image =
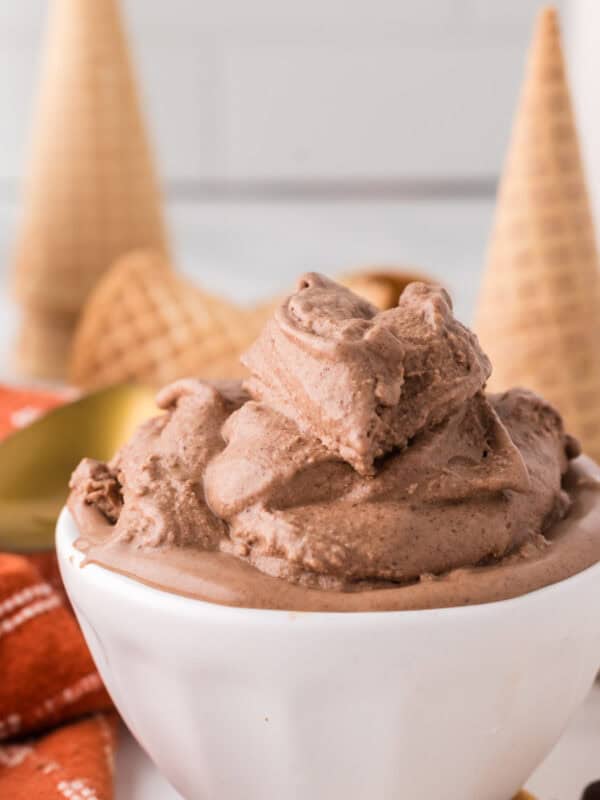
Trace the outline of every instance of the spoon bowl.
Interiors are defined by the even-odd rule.
[[[121,384],[90,394],[48,412],[28,426],[12,434],[0,443],[0,550],[19,551],[31,551],[52,548],[56,520],[67,496],[70,475],[81,459],[86,456],[107,461],[130,436],[139,423],[157,413],[153,391],[141,385]]]

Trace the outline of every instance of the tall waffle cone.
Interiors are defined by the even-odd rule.
[[[238,357],[254,338],[265,319],[208,294],[180,278],[167,268],[162,258],[140,251],[123,258],[102,278],[87,302],[76,333],[72,349],[70,376],[73,383],[87,390],[127,380],[135,380],[159,386],[181,377],[230,378],[244,374]]]
[[[15,367],[19,372],[45,380],[61,379],[65,377],[71,343],[77,320],[75,315],[24,309],[22,321],[17,341],[15,355]]]
[[[600,460],[600,276],[598,254],[556,13],[546,8],[539,17],[497,202],[497,209],[475,325],[485,351],[490,355],[494,370],[488,388],[498,391],[517,384],[529,387],[543,395],[563,413],[569,430],[580,438],[587,452]]]
[[[46,49],[22,220],[15,251],[15,285],[18,298],[29,307],[76,314],[96,281],[117,257],[142,246],[166,253],[167,247],[161,208],[161,200],[140,108],[126,39],[119,15],[118,0],[52,0]]]

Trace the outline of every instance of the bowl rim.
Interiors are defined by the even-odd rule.
[[[516,610],[526,604],[539,603],[541,599],[551,604],[559,600],[555,596],[576,588],[576,584],[592,579],[592,573],[599,572],[596,580],[600,581],[600,561],[562,580],[509,599],[459,606],[410,610],[350,611],[308,611],[242,607],[215,603],[186,595],[179,594],[144,582],[96,563],[87,564],[84,570],[81,564],[84,558],[84,553],[73,546],[79,535],[77,524],[66,505],[62,510],[57,521],[55,539],[56,550],[61,573],[68,569],[78,569],[103,590],[127,595],[129,600],[136,598],[139,603],[156,607],[159,603],[162,609],[179,615],[204,616],[207,612],[228,619],[243,617],[244,622],[272,620],[309,620],[313,622],[332,620],[389,620],[402,618],[405,622],[429,619],[474,617],[478,615],[492,615]]]

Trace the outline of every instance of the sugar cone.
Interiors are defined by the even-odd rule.
[[[121,259],[100,281],[90,296],[80,320],[72,348],[70,377],[76,385],[86,389],[93,389],[127,380],[135,380],[159,386],[181,377],[228,378],[241,376],[245,373],[239,361],[240,354],[256,336],[265,317],[248,312],[198,289],[165,267],[162,259],[146,252],[138,252]]]
[[[22,221],[15,249],[15,282],[17,297],[29,307],[76,314],[98,278],[118,256],[142,246],[165,252],[167,247],[158,188],[137,95],[127,43],[119,15],[118,0],[52,0],[45,58]]]
[[[528,63],[526,75],[498,197],[497,209],[475,325],[484,349],[491,358],[494,369],[488,388],[499,391],[518,384],[534,389],[555,405],[564,415],[568,429],[580,438],[587,453],[600,460],[600,276],[598,254],[556,13],[549,7],[540,14]]]

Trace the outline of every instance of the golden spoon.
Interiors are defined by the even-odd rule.
[[[0,443],[0,550],[25,551],[48,549],[53,545],[54,528],[58,514],[66,499],[70,475],[80,460],[86,456],[103,460],[110,459],[115,452],[130,436],[139,423],[158,413],[155,405],[153,391],[138,385],[123,384],[102,390],[50,411],[27,427],[10,435]]]

